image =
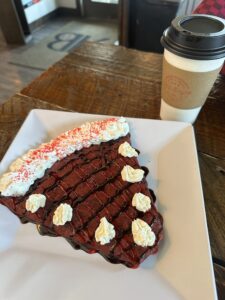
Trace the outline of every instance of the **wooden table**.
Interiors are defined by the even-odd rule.
[[[120,47],[91,43],[86,43],[80,48],[71,53],[48,70],[17,94],[10,99],[0,107],[0,159],[3,155],[29,111],[34,108],[39,108],[76,111],[80,112],[104,114],[157,119],[159,118],[162,56],[158,54],[140,52]],[[212,90],[204,107],[201,112],[197,121],[194,126],[195,130],[205,201],[207,220],[219,299],[224,299],[225,291],[225,226],[224,222],[225,216],[225,78],[219,77]]]

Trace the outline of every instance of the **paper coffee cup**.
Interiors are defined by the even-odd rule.
[[[164,52],[163,65],[161,104],[160,115],[162,119],[182,121],[193,123],[194,122],[210,91],[224,62],[225,52],[225,21],[217,17],[205,15],[190,15],[192,16],[180,17],[173,20],[170,27],[164,32],[161,42],[165,48]]]

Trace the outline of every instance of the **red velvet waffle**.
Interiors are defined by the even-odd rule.
[[[130,134],[123,137],[79,150],[54,163],[45,173],[41,179],[37,179],[24,196],[4,196],[0,195],[0,203],[8,207],[12,212],[18,216],[23,223],[30,222],[34,223],[38,225],[38,229],[41,234],[53,236],[62,236],[76,249],[81,249],[89,253],[99,252],[105,259],[113,263],[122,263],[128,267],[135,268],[148,256],[157,252],[159,242],[162,238],[162,227],[163,221],[155,206],[155,197],[153,192],[148,189],[147,183],[144,176],[141,182],[132,183],[122,180],[121,171],[125,165],[129,165],[136,169],[140,167],[136,157],[124,157],[118,153],[118,148],[122,143],[126,141],[130,143]],[[139,246],[135,243],[132,235],[131,228],[132,221],[138,218],[143,220],[150,226],[156,237],[154,245],[145,247]],[[114,225],[116,235],[109,243],[102,245],[95,240],[95,232],[102,217],[106,217],[109,222]],[[53,216],[55,209],[62,203],[68,203],[73,209],[73,215],[71,221],[62,226],[57,226],[53,224]],[[44,194],[46,197],[46,203],[44,208],[40,208],[34,213],[26,210],[26,201],[31,194]],[[136,209],[132,204],[132,198],[134,194],[140,192],[151,198],[151,209],[144,213]],[[145,167],[145,177],[147,174],[147,170]]]

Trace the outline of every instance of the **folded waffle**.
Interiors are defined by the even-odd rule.
[[[113,263],[121,263],[131,268],[136,268],[147,256],[157,253],[159,242],[162,238],[163,221],[155,206],[155,197],[153,192],[148,188],[146,180],[147,168],[140,167],[137,158],[139,152],[131,146],[128,122],[123,118],[111,118],[106,120],[87,123],[62,134],[48,143],[40,145],[37,149],[31,150],[22,157],[13,162],[9,169],[0,179],[0,203],[7,207],[20,218],[22,223],[30,222],[36,224],[40,234],[52,236],[62,236],[76,249],[81,249],[89,253],[98,252],[107,260]]]

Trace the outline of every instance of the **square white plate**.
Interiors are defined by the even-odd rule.
[[[136,270],[129,269],[121,265],[114,265],[107,262],[98,254],[89,255],[81,251],[75,251],[63,238],[40,237],[33,224],[20,225],[16,217],[11,214],[5,207],[0,206],[0,299],[9,300],[72,299],[96,299],[101,300],[127,299],[131,300],[144,299],[185,299],[198,300],[217,299],[208,236],[202,191],[193,127],[187,123],[127,118],[130,125],[133,145],[141,151],[139,161],[150,169],[148,177],[149,186],[154,189],[158,200],[158,207],[164,218],[164,228],[165,238],[161,244],[159,254],[149,258]],[[103,116],[42,110],[33,110],[27,118],[3,159],[0,168],[0,173],[5,172],[12,161],[33,147],[56,136],[60,133],[88,121],[107,118]]]

